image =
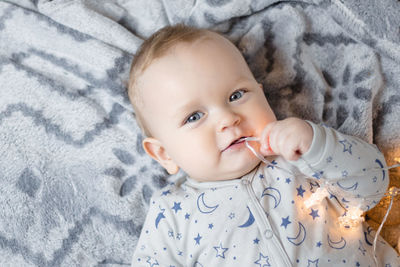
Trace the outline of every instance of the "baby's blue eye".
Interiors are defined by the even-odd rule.
[[[233,93],[230,97],[229,100],[231,102],[235,101],[239,99],[244,95],[245,91],[246,90],[241,90],[243,89],[239,90],[238,90]]]
[[[187,123],[192,123],[198,121],[202,116],[203,118],[204,114],[203,112],[195,112],[189,116],[185,121],[185,125]]]

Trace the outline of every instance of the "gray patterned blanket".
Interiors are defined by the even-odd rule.
[[[339,1],[209,0],[205,1],[185,0],[170,1],[164,0],[109,1],[81,0],[7,0],[0,3],[0,266],[112,266],[129,265],[144,219],[149,199],[153,192],[167,183],[170,178],[161,168],[147,157],[141,147],[141,135],[126,95],[126,87],[131,58],[143,39],[162,26],[180,22],[214,29],[226,35],[240,48],[259,82],[263,83],[268,97],[278,117],[296,116],[324,123],[377,144],[385,153],[389,164],[395,156],[400,157],[400,68],[399,1]]]

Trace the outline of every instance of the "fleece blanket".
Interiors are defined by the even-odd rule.
[[[99,0],[7,0],[0,3],[0,266],[113,266],[130,265],[132,253],[135,247],[152,193],[166,184],[171,179],[164,170],[146,156],[141,146],[142,137],[127,97],[126,88],[131,60],[142,40],[161,27],[169,24],[182,23],[217,30],[232,40],[243,54],[258,81],[263,83],[267,96],[279,119],[294,116],[325,124],[375,143],[384,152],[389,164],[400,155],[400,69],[399,0],[368,1],[310,0],[285,1],[267,0],[134,0]],[[397,203],[388,222],[389,236],[396,236],[400,217]],[[378,211],[369,216],[372,221],[378,222],[383,213]],[[399,178],[392,172],[392,184],[399,186]]]

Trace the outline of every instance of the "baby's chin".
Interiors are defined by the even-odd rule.
[[[215,173],[211,175],[204,176],[200,178],[192,177],[191,175],[191,178],[197,181],[202,182],[207,182],[222,181],[239,179],[251,172],[262,162],[258,159],[253,159],[253,160],[244,165],[237,169],[232,169],[231,171],[222,173]]]
[[[250,165],[249,163],[246,167],[247,168],[243,168],[237,173],[239,173],[235,179],[241,178],[242,177],[248,174],[254,170],[261,162],[261,160],[257,159],[256,159],[252,161]]]
[[[235,169],[231,176],[233,178],[231,179],[236,179],[240,178],[254,170],[261,162],[261,160],[252,155],[250,159],[236,170]]]

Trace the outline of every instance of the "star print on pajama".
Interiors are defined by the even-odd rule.
[[[138,267],[171,266],[194,266],[198,267],[227,266],[277,266],[369,266],[373,261],[373,241],[375,232],[365,224],[349,229],[338,227],[338,217],[346,213],[346,207],[359,206],[364,210],[372,208],[381,198],[363,198],[373,194],[385,192],[388,185],[387,172],[377,168],[385,167],[383,155],[374,147],[357,138],[342,134],[332,129],[310,123],[315,133],[310,149],[299,161],[289,162],[280,157],[267,158],[271,164],[261,164],[250,173],[239,179],[213,182],[198,182],[188,177],[169,185],[153,196],[145,223],[132,260],[132,266]],[[400,258],[391,246],[379,237],[377,244],[378,260],[382,266],[400,266]],[[320,203],[309,208],[304,207],[304,201],[317,190],[324,178],[334,190]]]

